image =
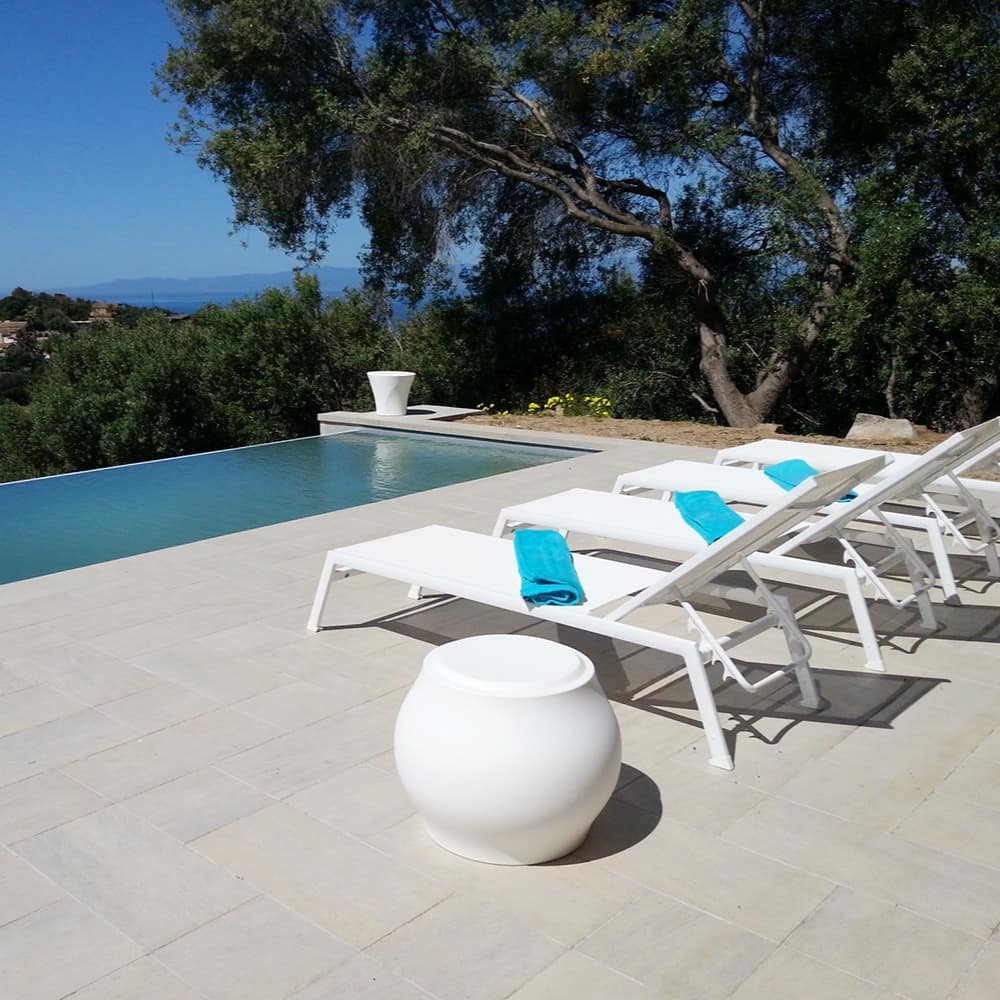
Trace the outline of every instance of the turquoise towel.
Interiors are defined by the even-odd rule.
[[[514,547],[518,568],[522,581],[520,593],[525,600],[537,605],[581,605],[585,599],[581,583],[573,565],[572,555],[566,541],[558,532],[550,530],[522,530],[514,532]]]
[[[674,503],[683,519],[710,544],[744,522],[743,517],[727,506],[716,491],[698,491],[676,492],[674,496]]]
[[[793,489],[805,480],[817,474],[817,470],[802,459],[791,459],[767,467],[763,470],[766,475],[785,490]],[[840,498],[838,502],[847,502],[857,498],[857,492],[851,491]]]

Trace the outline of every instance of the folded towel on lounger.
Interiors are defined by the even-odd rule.
[[[585,599],[582,586],[573,564],[571,551],[562,535],[552,530],[521,530],[514,532],[514,547],[518,568],[522,582],[520,594],[526,600],[537,605],[581,605]]]
[[[674,492],[674,503],[685,522],[689,525],[710,544],[717,540],[744,521],[742,516],[728,507],[717,492],[705,490]]]
[[[766,475],[785,490],[793,489],[807,479],[817,474],[817,470],[802,459],[790,459],[767,467],[763,470]],[[857,498],[857,492],[851,491],[839,498],[839,502],[847,502]]]

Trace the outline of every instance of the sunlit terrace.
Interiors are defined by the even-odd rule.
[[[872,605],[887,672],[866,671],[846,600],[789,575],[778,588],[798,611],[825,708],[802,708],[792,681],[754,698],[710,670],[733,771],[710,766],[688,681],[663,682],[674,665],[660,653],[461,600],[409,599],[405,585],[365,574],[336,583],[319,634],[304,629],[325,550],[433,523],[489,533],[499,508],[575,486],[606,490],[622,470],[712,453],[657,444],[605,441],[601,453],[0,586],[0,996],[14,1000],[95,1000],[139,996],[152,1000],[323,1000],[350,996],[391,1000],[592,1000],[653,998],[993,1000],[1000,980],[1000,590],[979,558],[958,558],[961,605],[934,604],[942,629],[929,635],[914,611]],[[457,638],[485,633],[539,635],[575,646],[592,658],[622,729],[623,763],[617,788],[581,847],[569,857],[532,866],[489,866],[448,853],[431,840],[399,784],[392,755],[395,716],[428,651]],[[602,537],[571,535],[572,549],[661,567],[671,554]],[[648,608],[656,627],[687,636],[685,617],[676,606]],[[780,659],[785,647],[773,630],[755,639],[752,660]],[[712,621],[744,620],[755,608],[703,606]]]

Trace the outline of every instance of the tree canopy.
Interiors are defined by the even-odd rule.
[[[995,114],[997,4],[935,0],[714,0],[505,2],[488,0],[170,0],[182,38],[159,69],[162,85],[185,102],[175,139],[198,144],[200,161],[226,181],[234,199],[236,223],[264,227],[274,242],[308,256],[322,254],[338,219],[358,207],[373,233],[368,264],[374,273],[418,286],[442,241],[477,238],[488,257],[519,245],[536,270],[621,251],[646,261],[648,274],[686,289],[704,377],[727,420],[743,425],[767,418],[788,391],[818,341],[830,335],[841,298],[857,277],[868,239],[887,239],[876,220],[883,205],[936,206],[982,245],[996,239],[996,224],[980,209],[996,204]],[[961,213],[978,202],[974,220]]]

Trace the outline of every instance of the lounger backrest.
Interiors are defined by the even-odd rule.
[[[863,513],[885,503],[919,495],[934,480],[953,471],[967,458],[989,446],[991,442],[1000,439],[1000,417],[955,434],[925,453],[918,462],[897,467],[893,464],[874,489],[867,490],[855,501],[843,504],[843,509],[834,511],[821,521],[810,525],[797,536],[797,545],[807,544],[828,536],[846,525]]]
[[[878,456],[857,464],[819,474],[804,481],[786,495],[748,519],[704,550],[688,559],[658,582],[615,611],[615,617],[621,617],[665,592],[684,594],[691,593],[726,570],[737,565],[742,557],[767,547],[774,540],[821,508],[834,502],[887,464],[886,456]]]

